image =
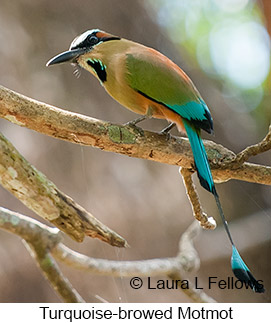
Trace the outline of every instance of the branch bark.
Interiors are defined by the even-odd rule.
[[[0,117],[19,125],[59,139],[99,148],[103,150],[124,154],[130,156],[193,169],[193,157],[188,139],[179,137],[172,137],[169,139],[164,135],[148,131],[135,127],[118,125],[63,110],[37,101],[26,97],[15,92],[0,86]],[[233,152],[222,146],[211,141],[205,140],[204,142],[215,182],[223,182],[234,179],[268,185],[271,185],[271,167],[245,162],[237,165],[236,156]]]
[[[83,241],[85,235],[102,240],[114,246],[125,247],[128,245],[125,239],[107,227],[69,197],[62,192],[43,174],[25,160],[8,140],[0,133],[0,183],[30,209],[59,228],[75,240],[79,242]]]
[[[182,175],[187,195],[191,204],[193,212],[195,218],[200,224],[203,228],[208,229],[215,229],[216,227],[216,222],[213,217],[210,217],[205,213],[203,211],[200,203],[198,194],[192,180],[192,176],[193,172],[192,173],[190,169],[184,168],[180,168],[180,174]]]

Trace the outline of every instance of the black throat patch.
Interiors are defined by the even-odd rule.
[[[99,79],[102,83],[106,82],[107,78],[106,67],[100,60],[94,59],[93,60],[89,59],[88,58],[87,63],[88,65],[92,67],[95,71]]]

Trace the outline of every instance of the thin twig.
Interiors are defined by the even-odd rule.
[[[89,257],[72,250],[62,243],[58,243],[52,251],[53,254],[57,259],[74,268],[101,275],[107,275],[119,277],[132,277],[137,275],[143,277],[164,275],[168,275],[172,273],[178,272],[181,270],[187,271],[196,270],[199,268],[199,259],[193,243],[199,232],[200,227],[197,222],[194,222],[180,238],[179,249],[178,255],[176,257],[133,261],[116,261]]]
[[[192,180],[192,176],[193,172],[189,169],[185,168],[180,168],[180,174],[182,175],[187,195],[190,201],[195,219],[199,222],[202,227],[206,229],[215,229],[216,227],[216,222],[213,217],[208,217],[208,215],[207,214],[203,212],[199,199],[199,197],[194,184]]]
[[[182,288],[182,284],[183,278],[180,273],[174,273],[169,275],[169,278],[173,280],[178,283],[178,285],[179,289],[183,291],[187,296],[195,302],[200,303],[214,303],[217,301],[211,297],[204,292],[204,291],[200,289],[196,289],[189,280],[189,288]]]
[[[179,246],[180,250],[176,257],[135,261],[119,261],[91,258],[70,249],[61,242],[61,238],[59,230],[50,228],[47,226],[27,217],[0,207],[0,227],[21,237],[31,246],[31,253],[38,262],[43,273],[63,299],[70,302],[74,301],[81,302],[83,301],[81,297],[73,288],[56,264],[54,258],[74,268],[87,271],[93,274],[106,275],[121,277],[131,277],[135,276],[148,277],[166,275],[170,278],[175,277],[180,277],[180,270],[189,271],[198,269],[199,263],[198,255],[194,248],[194,240],[198,233],[200,228],[196,222],[192,224],[181,238]],[[200,295],[191,285],[191,290],[182,289],[180,284],[178,287],[192,299],[199,302],[214,302],[214,300],[208,296],[203,291]]]
[[[85,301],[81,296],[74,288],[69,281],[63,274],[60,269],[55,260],[52,256],[50,252],[46,251],[46,249],[42,250],[38,247],[34,241],[28,243],[23,240],[24,243],[27,249],[33,257],[37,262],[43,274],[47,279],[57,294],[61,297],[64,302],[73,303],[84,303]]]
[[[194,221],[187,229],[182,235],[179,241],[179,252],[177,257],[181,260],[182,258],[183,269],[187,272],[196,271],[199,269],[200,265],[200,259],[197,250],[195,249],[194,242],[196,238],[199,234],[201,230],[201,228],[198,221]]]
[[[267,134],[263,139],[262,141],[254,145],[249,146],[242,151],[236,155],[236,157],[232,162],[234,163],[234,167],[238,167],[238,165],[240,165],[246,162],[250,157],[255,156],[262,153],[267,151],[271,149],[271,124],[269,127],[269,130]]]
[[[77,269],[86,271],[94,274],[118,277],[128,277],[139,276],[144,277],[153,276],[166,275],[181,268],[183,264],[179,260],[174,257],[170,258],[141,260],[135,261],[118,261],[103,259],[88,257],[71,249],[62,243],[59,243],[52,252],[56,258],[67,265]]]
[[[168,140],[167,136],[143,130],[139,128],[114,124],[78,114],[66,111],[31,99],[5,88],[0,85],[0,117],[1,117],[14,123],[53,137],[83,145],[88,145],[99,148],[103,150],[110,151],[131,156],[188,168],[193,168],[193,157],[190,146],[189,141],[185,138],[171,136]],[[233,161],[236,155],[232,152],[224,147],[213,142],[205,140],[204,142],[215,182],[223,182],[234,179],[263,184],[271,185],[271,167],[254,164],[246,162],[236,168]]]
[[[179,242],[179,252],[176,258],[183,264],[182,270],[187,272],[196,271],[200,268],[200,259],[194,245],[194,240],[199,234],[201,228],[200,227],[198,221],[194,221],[182,235]],[[168,277],[178,283],[178,287],[191,299],[196,302],[205,302],[203,303],[217,302],[209,296],[202,290],[196,289],[193,285],[191,281],[189,281],[189,288],[182,288],[182,282],[183,280],[180,269],[169,274]]]

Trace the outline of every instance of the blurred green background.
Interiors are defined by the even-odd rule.
[[[210,108],[214,121],[215,137],[203,136],[237,152],[263,138],[267,132],[271,117],[270,33],[271,29],[271,2],[267,0],[132,0],[93,0],[89,1],[77,0],[54,1],[50,0],[2,0],[0,4],[0,84],[38,100],[72,111],[118,123],[124,123],[136,117],[133,113],[125,109],[108,96],[97,80],[83,70],[79,79],[73,75],[74,68],[68,65],[46,68],[45,63],[54,55],[68,48],[73,38],[87,29],[98,28],[144,44],[159,50],[181,66],[192,79]],[[103,222],[127,239],[131,247],[126,250],[118,250],[98,241],[88,238],[80,245],[65,237],[65,242],[74,249],[93,257],[118,260],[129,260],[176,256],[179,237],[193,220],[190,206],[177,167],[122,156],[57,140],[18,126],[0,119],[0,130],[30,162],[47,176],[64,192],[69,195]],[[230,225],[235,241],[248,265],[257,279],[263,279],[267,291],[263,296],[244,290],[204,290],[219,302],[270,302],[271,206],[270,187],[234,181],[217,185],[225,213]],[[58,302],[59,300],[41,274],[19,238],[0,230],[0,302]],[[99,277],[61,266],[64,272],[86,301],[95,302],[101,298],[109,302],[190,302],[189,298],[179,291],[156,291],[144,289],[131,290],[128,278]],[[217,276],[224,279],[232,275],[229,262],[231,248],[223,230],[219,228],[214,231],[203,232],[197,240],[197,247],[202,261],[200,270],[188,277],[198,277],[201,284],[207,288],[207,276]],[[0,205],[39,219],[10,194],[0,187]],[[199,187],[195,177],[204,210],[216,218],[220,226],[220,221],[212,196]],[[166,121],[150,120],[140,124],[143,128],[159,131],[166,125]],[[271,152],[252,158],[256,163],[271,165]]]

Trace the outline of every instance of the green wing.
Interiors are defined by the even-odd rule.
[[[156,100],[170,105],[177,104],[184,104],[197,98],[195,91],[191,85],[187,83],[183,77],[182,72],[177,66],[164,56],[159,53],[155,55],[150,55],[152,52],[147,51],[142,54],[127,54],[126,59],[128,73],[127,78],[131,87],[145,93]]]
[[[145,51],[138,53],[131,53],[126,55],[127,81],[130,86],[139,93],[153,100],[162,104],[166,107],[172,110],[184,118],[197,124],[202,128],[209,132],[212,130],[212,119],[208,108],[193,84],[183,71],[175,64],[163,55],[156,51],[147,49]]]

